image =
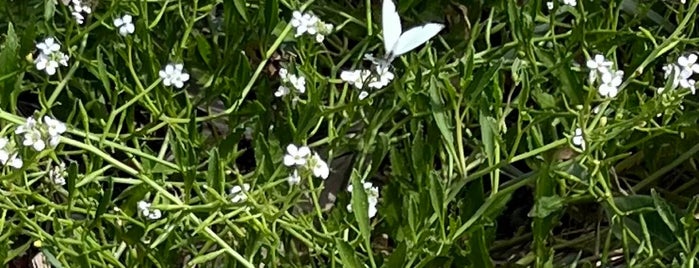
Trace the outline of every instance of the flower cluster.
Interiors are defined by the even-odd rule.
[[[23,165],[23,161],[18,155],[17,151],[14,145],[9,142],[11,141],[4,137],[0,137],[0,163],[5,166],[10,166],[16,169],[20,169]]]
[[[329,168],[326,162],[316,153],[311,154],[309,147],[305,146],[298,147],[292,143],[287,146],[287,154],[284,156],[283,161],[284,165],[297,168],[287,180],[291,186],[300,183],[300,178],[297,169],[310,170],[315,177],[326,179],[329,175]]]
[[[61,162],[60,165],[55,165],[49,170],[48,175],[50,181],[57,185],[61,185],[62,186],[66,184],[65,178],[66,174],[66,168],[65,163]]]
[[[596,80],[599,84],[598,89],[598,93],[604,97],[614,98],[618,93],[618,87],[621,85],[624,74],[623,70],[614,70],[610,67],[614,64],[610,61],[606,60],[603,55],[598,54],[592,59],[588,60],[586,64],[590,71],[589,75],[590,83],[594,83]]]
[[[40,52],[36,59],[34,61],[35,65],[38,70],[43,70],[49,75],[55,74],[59,64],[64,66],[68,66],[68,62],[69,56],[60,51],[60,45],[56,43],[53,37],[48,37],[42,42],[37,44],[36,47]]]
[[[562,0],[561,2],[565,5],[571,6],[573,7],[577,6],[577,0]],[[548,1],[547,3],[546,1],[547,8],[550,10],[552,10],[554,6],[554,2],[552,1]]]
[[[137,207],[140,214],[149,219],[154,220],[160,219],[162,216],[162,212],[158,209],[151,209],[151,203],[142,200],[137,203]]]
[[[230,191],[230,195],[232,196],[231,201],[234,203],[239,203],[244,201],[247,200],[247,195],[244,193],[249,191],[250,189],[250,185],[246,183],[245,182],[242,186],[242,187],[237,185],[233,186]]]
[[[66,128],[65,124],[55,119],[48,116],[44,116],[43,124],[41,121],[37,121],[34,117],[28,117],[25,123],[19,126],[15,129],[15,134],[22,135],[23,137],[23,146],[31,147],[38,152],[43,151],[48,145],[53,148],[57,146],[59,142],[61,134],[65,132]]]
[[[306,84],[305,77],[299,75],[289,74],[288,70],[282,67],[279,71],[279,75],[282,81],[282,83],[274,94],[277,97],[281,97],[290,94],[293,88],[297,93],[302,94],[306,91]]]
[[[119,18],[114,19],[113,23],[115,27],[117,27],[120,35],[125,36],[126,36],[135,32],[135,27],[132,21],[132,16],[128,14],[125,15]]]
[[[663,66],[663,70],[665,71],[665,78],[667,79],[672,78],[672,83],[671,88],[674,89],[679,86],[684,89],[690,89],[693,95],[696,90],[696,81],[692,77],[695,73],[699,73],[698,55],[694,53],[684,56],[680,56],[677,60],[677,62]],[[663,88],[660,88],[659,91],[662,92]]]
[[[183,64],[167,64],[165,68],[159,71],[159,76],[163,79],[163,83],[165,86],[169,86],[173,85],[177,88],[181,88],[184,86],[184,82],[188,81],[190,77],[188,73],[185,72],[183,68]]]
[[[349,83],[358,89],[364,89],[365,85],[371,88],[380,89],[384,87],[394,79],[394,74],[390,71],[388,66],[374,65],[375,73],[372,73],[372,70],[362,69],[363,70],[343,71],[339,77],[344,81]],[[367,91],[361,91],[359,98],[360,100],[365,98],[369,95]]]
[[[369,218],[373,218],[376,215],[377,211],[376,205],[378,204],[379,194],[379,190],[377,186],[373,186],[372,182],[363,182],[363,187],[367,194],[368,200],[368,214]],[[352,194],[353,184],[349,184],[346,190]],[[352,213],[352,205],[351,203],[347,205],[347,210]]]
[[[86,4],[85,4],[80,0],[72,0],[70,3],[69,7],[73,16],[78,24],[83,24],[84,22],[85,16],[89,15],[92,11],[90,6]]]
[[[294,11],[290,23],[296,30],[296,37],[300,36],[306,33],[310,35],[314,35],[317,42],[323,42],[326,35],[329,35],[333,29],[333,25],[322,21],[318,17],[311,13],[302,13],[298,11]]]

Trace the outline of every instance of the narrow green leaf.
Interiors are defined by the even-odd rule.
[[[655,205],[656,210],[662,219],[667,225],[670,230],[676,234],[679,230],[679,224],[677,220],[677,217],[672,208],[669,204],[662,199],[659,195],[655,189],[651,189],[651,195],[653,199],[654,207]]]
[[[233,0],[234,5],[239,14],[243,20],[243,21],[248,22],[247,14],[247,10],[245,4],[245,0]]]
[[[362,182],[361,180],[361,176],[356,169],[353,170],[351,179],[352,185],[352,197],[351,204],[353,215],[354,215],[359,227],[360,233],[367,244],[369,244],[371,237],[370,238],[371,232],[368,214],[368,198]]]
[[[355,257],[355,251],[346,241],[336,238],[334,243],[337,245],[339,254],[342,261],[342,267],[360,268],[365,267],[361,265],[359,260]]]
[[[213,148],[209,154],[208,166],[207,181],[208,186],[212,188],[216,192],[221,195],[225,195],[225,175],[221,166],[218,148]]]

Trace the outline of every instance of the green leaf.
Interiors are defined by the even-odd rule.
[[[342,266],[345,267],[359,268],[363,268],[359,261],[355,255],[355,251],[346,241],[336,238],[334,243],[337,245],[339,254],[342,261]]]
[[[528,214],[529,217],[538,218],[544,218],[562,209],[564,205],[564,199],[557,195],[551,196],[544,196],[537,199],[534,206]]]
[[[351,202],[352,212],[357,222],[359,227],[360,233],[366,243],[370,244],[371,235],[371,231],[369,222],[368,209],[368,198],[362,182],[361,180],[361,176],[356,169],[353,170],[351,179],[352,185],[352,197]]]
[[[274,29],[279,19],[279,4],[278,0],[265,0],[264,9],[265,28],[267,31],[267,33],[271,33]]]
[[[221,195],[225,195],[225,175],[222,169],[219,155],[218,148],[213,148],[209,153],[208,165],[207,180],[207,185],[213,189],[216,192]]]
[[[243,21],[248,22],[246,5],[245,4],[245,0],[233,0],[234,5],[239,14],[243,20]]]
[[[12,73],[18,72],[19,50],[19,41],[14,29],[13,23],[8,23],[8,28],[2,48],[0,51],[0,76],[1,80],[0,89],[0,109],[4,109],[6,110],[10,107],[15,107],[16,99],[14,95],[15,83],[17,80],[17,76]]]
[[[651,194],[656,209],[658,213],[662,219],[673,232],[677,233],[679,230],[679,224],[677,220],[677,217],[670,205],[661,198],[655,189],[651,189]]]
[[[490,164],[494,164],[496,160],[495,157],[495,146],[496,148],[495,139],[495,135],[498,133],[497,128],[497,124],[494,118],[484,115],[482,112],[479,116],[480,129],[485,152]]]
[[[391,254],[383,265],[382,267],[389,268],[400,268],[405,267],[405,261],[407,249],[407,246],[405,242],[403,242],[398,245]]]

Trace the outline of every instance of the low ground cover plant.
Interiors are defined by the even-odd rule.
[[[535,1],[496,0],[426,1],[399,0],[215,1],[2,0],[0,8],[0,262],[10,267],[585,267],[694,267],[697,260],[698,122],[696,80],[699,75],[696,1],[587,0]]]

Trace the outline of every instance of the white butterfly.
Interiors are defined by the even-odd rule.
[[[396,7],[392,0],[383,0],[382,21],[383,35],[385,51],[384,64],[388,65],[397,57],[412,50],[426,42],[439,33],[444,28],[444,24],[434,23],[429,23],[415,27],[403,33],[400,18],[396,10]]]

